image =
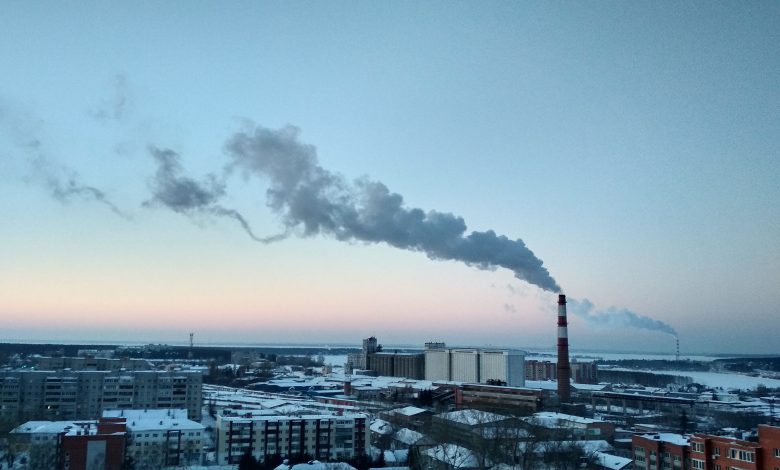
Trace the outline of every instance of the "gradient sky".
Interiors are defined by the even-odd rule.
[[[403,196],[408,206],[462,215],[471,230],[491,230],[526,243],[572,299],[589,299],[597,309],[623,308],[666,323],[679,333],[682,352],[778,352],[780,279],[780,2],[768,2],[33,2],[0,2],[0,337],[27,340],[186,341],[191,330],[198,341],[355,343],[372,333],[385,343],[420,344],[428,339],[473,346],[545,347],[555,345],[555,296],[514,278],[509,270],[486,271],[385,246],[294,236],[268,246],[252,241],[232,220],[183,216],[160,207],[144,207],[156,168],[148,146],[175,149],[188,175],[199,179],[225,165],[224,142],[248,120],[269,128],[299,126],[301,141],[316,146],[320,165],[350,180],[368,175]],[[675,341],[667,334],[623,326],[597,326],[571,314],[570,342],[574,348],[670,352]],[[241,211],[259,234],[279,233],[282,222],[266,205],[264,182],[231,176],[224,204]],[[52,198],[52,182],[71,179],[102,191],[127,219],[90,197]]]

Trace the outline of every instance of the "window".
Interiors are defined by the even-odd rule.
[[[691,451],[694,452],[698,452],[703,453],[704,451],[704,444],[700,442],[692,442],[691,445]]]
[[[732,448],[733,449],[729,449],[729,458],[743,461],[748,462],[755,462],[755,452],[746,451]]]
[[[719,447],[715,447],[713,451],[713,454],[717,456],[719,456],[721,455]]]
[[[704,462],[703,460],[695,459],[691,459],[691,468],[699,470],[703,470],[704,468]]]
[[[774,455],[776,458],[780,458],[780,448],[775,448],[774,451]]]

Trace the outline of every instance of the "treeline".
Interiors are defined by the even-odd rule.
[[[663,370],[702,371],[710,371],[711,367],[710,363],[698,361],[682,360],[678,361],[674,360],[638,359],[623,359],[621,360],[600,360],[595,362],[600,365],[611,365],[625,368],[638,369]],[[599,369],[600,376],[603,369]]]
[[[662,374],[657,374],[652,372],[602,369],[599,369],[599,378],[601,381],[613,383],[636,384],[648,387],[664,387],[671,383],[682,385],[687,385],[693,382],[691,377]]]
[[[764,370],[780,372],[780,357],[741,357],[739,358],[718,359],[712,362],[716,366],[728,371],[737,372],[750,373],[759,370]]]

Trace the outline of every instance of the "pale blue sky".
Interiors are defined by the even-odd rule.
[[[367,175],[403,195],[408,206],[462,215],[471,230],[489,230],[526,241],[570,297],[590,299],[596,306],[626,308],[673,325],[685,351],[776,352],[776,332],[780,326],[780,189],[780,3],[768,2],[8,2],[0,3],[0,237],[0,327],[11,338],[83,337],[181,339],[192,329],[202,340],[355,341],[371,333],[390,343],[421,343],[428,338],[473,345],[545,346],[555,344],[551,297],[501,271],[485,272],[384,246],[345,245],[326,238],[287,240],[266,246],[251,241],[232,222],[202,217],[195,221],[166,210],[142,208],[155,170],[147,145],[175,149],[193,178],[222,169],[224,141],[248,119],[265,127],[299,126],[302,140],[317,147],[321,165],[350,179]],[[51,198],[27,163],[36,151],[45,156],[52,172],[76,171],[82,182],[100,189],[133,220],[119,218],[100,203],[76,199],[65,205]],[[664,335],[631,329],[599,330],[572,318],[573,346],[664,351],[671,343]],[[279,232],[279,220],[265,205],[265,185],[232,177],[225,203],[242,211],[261,235]],[[327,319],[329,325],[302,332],[277,324],[277,318]],[[163,314],[182,321],[154,323]]]

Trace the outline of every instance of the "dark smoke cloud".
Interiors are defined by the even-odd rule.
[[[569,298],[567,300],[568,308],[567,310],[584,319],[590,324],[595,326],[615,328],[616,327],[630,327],[647,330],[660,332],[672,335],[676,337],[677,333],[671,326],[661,321],[642,315],[638,314],[627,309],[620,309],[613,307],[600,311],[595,310],[593,303],[586,298],[580,301]]]
[[[232,160],[228,168],[243,171],[245,175],[259,175],[270,179],[270,187],[267,192],[269,207],[282,216],[287,234],[297,229],[305,236],[325,234],[344,241],[383,242],[398,248],[425,253],[429,258],[460,261],[480,269],[491,270],[501,267],[511,270],[516,277],[549,291],[558,292],[560,288],[541,262],[521,239],[513,240],[491,231],[468,233],[464,219],[453,214],[406,207],[402,196],[392,192],[381,182],[360,179],[350,184],[342,177],[319,166],[315,147],[298,141],[299,129],[290,126],[277,130],[257,126],[236,134],[227,141],[225,148]]]
[[[146,207],[157,206],[164,206],[178,213],[189,215],[197,213],[203,213],[232,219],[238,222],[247,234],[254,240],[266,243],[274,241],[279,237],[261,238],[255,235],[246,219],[236,210],[226,208],[218,204],[219,199],[225,195],[225,184],[213,175],[208,175],[203,183],[181,175],[183,171],[178,154],[170,149],[161,149],[150,146],[149,151],[156,161],[158,165],[154,179],[151,183],[152,198],[142,204]]]

